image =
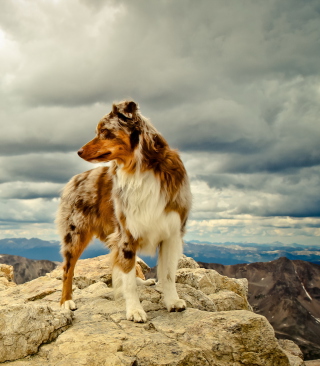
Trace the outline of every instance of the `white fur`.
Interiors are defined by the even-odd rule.
[[[112,273],[113,283],[114,286],[120,285],[122,288],[122,292],[124,297],[126,301],[126,315],[127,319],[136,322],[146,322],[147,316],[140,303],[137,291],[136,270],[134,265],[133,269],[128,273],[124,273],[116,266],[115,266]]]
[[[158,266],[157,270],[158,272],[158,278],[161,285],[164,297],[164,301],[168,311],[181,311],[186,308],[186,304],[184,300],[180,300],[176,290],[175,279],[178,261],[182,254],[182,242],[181,238],[180,233],[170,237],[162,243],[159,253]]]
[[[77,308],[77,307],[74,302],[73,300],[68,300],[64,302],[61,306],[63,309],[72,310],[76,310]]]
[[[165,213],[166,202],[165,197],[161,190],[160,181],[157,179],[152,171],[147,171],[142,173],[138,171],[133,174],[128,174],[122,171],[122,169],[118,169],[117,174],[117,179],[114,185],[115,190],[121,188],[121,192],[118,203],[115,199],[116,213],[117,211],[117,205],[121,205],[121,209],[126,218],[126,227],[135,239],[142,238],[141,247],[141,251],[146,254],[154,255],[158,245],[162,241],[180,232],[180,228],[181,224],[179,215],[175,212]]]

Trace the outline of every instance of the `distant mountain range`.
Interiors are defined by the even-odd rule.
[[[35,238],[28,239],[24,238],[9,238],[7,239],[0,239],[0,255],[3,254],[16,255],[24,257],[31,259],[40,260],[45,260],[56,261],[61,262],[63,259],[60,253],[60,245],[59,241],[48,241]],[[92,244],[87,248],[81,257],[83,259],[88,258],[92,258],[101,255],[107,254],[108,250],[100,241],[94,240]]]
[[[320,359],[320,266],[315,264],[299,260],[291,260],[283,257],[274,261],[262,263],[262,262],[249,264],[225,265],[213,263],[199,263],[202,267],[213,269],[225,276],[236,278],[247,278],[249,283],[249,293],[248,297],[249,303],[253,306],[254,312],[265,316],[274,328],[276,333],[277,338],[291,339],[299,345],[304,354],[306,360],[311,359]]]
[[[28,259],[24,257],[13,255],[2,254],[0,257],[0,263],[7,264],[13,266],[14,274],[14,283],[21,284],[27,282],[44,275],[50,272],[56,268],[57,263],[47,260],[36,260]]]
[[[320,242],[318,246],[306,246],[299,244],[292,244],[288,245],[278,242],[270,244],[240,243],[234,243],[230,242],[224,243],[215,243],[194,241],[190,241],[185,244],[184,252],[187,256],[191,256],[197,261],[209,263],[216,263],[228,265],[244,263],[265,262],[272,261],[281,257],[285,257],[292,260],[302,260],[320,264]]]
[[[277,242],[270,244],[240,243],[234,243],[230,242],[224,243],[217,243],[195,241],[187,241],[184,246],[184,253],[188,256],[193,257],[196,261],[229,265],[242,263],[265,262],[274,260],[283,257],[293,260],[302,260],[320,264],[320,246],[306,246],[299,244],[293,244],[287,245]],[[45,259],[53,261],[63,261],[60,252],[59,241],[47,241],[36,238],[27,239],[25,238],[9,238],[7,239],[0,239],[0,254],[19,255],[31,259]],[[81,257],[82,259],[94,257],[108,253],[108,249],[99,240],[94,240],[92,244],[86,249]],[[151,268],[155,266],[157,259],[154,257],[141,256]]]

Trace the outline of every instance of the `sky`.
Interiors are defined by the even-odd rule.
[[[179,149],[191,181],[193,204],[186,239],[216,242],[295,243],[320,246],[320,4],[317,0],[264,1],[256,0],[174,0],[120,0],[116,1],[90,0],[9,0],[1,3],[0,28],[0,238],[23,237],[36,237],[46,240],[59,240],[54,223],[61,189],[72,176],[95,166],[77,157],[77,150],[94,137],[95,127],[100,118],[111,110],[112,102],[132,98],[139,103],[141,113],[149,118],[173,148]]]

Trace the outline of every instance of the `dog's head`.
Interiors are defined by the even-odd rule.
[[[138,111],[138,106],[134,101],[130,100],[131,101],[125,101],[115,104],[113,104],[111,112],[103,117],[99,122],[96,129],[96,137],[85,145],[78,151],[78,155],[85,160],[93,163],[104,162],[114,160],[125,165],[132,160],[134,151],[138,144],[141,131],[140,120],[140,115]]]

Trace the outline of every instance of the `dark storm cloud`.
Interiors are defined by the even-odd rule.
[[[93,6],[86,2],[76,6],[70,2],[63,7],[49,3],[38,4],[37,24],[31,24],[31,20],[22,7],[11,9],[14,19],[4,18],[4,29],[10,31],[13,39],[24,40],[23,51],[29,56],[21,67],[20,74],[10,85],[12,91],[30,103],[38,105],[80,105],[106,101],[130,95],[140,100],[156,104],[165,100],[167,106],[180,103],[187,98],[195,100],[225,92],[224,87],[232,78],[235,83],[249,83],[260,78],[280,77],[291,78],[297,75],[309,76],[318,72],[319,49],[318,26],[319,5],[317,1],[302,2],[298,1],[294,4],[290,1],[261,3],[252,1],[228,4],[224,1],[205,1],[200,3],[191,1],[159,2],[140,1],[136,2],[123,1]],[[68,24],[57,29],[55,20],[58,16],[68,20]],[[114,6],[114,16],[110,16],[110,4]],[[79,27],[79,22],[92,25]],[[31,38],[37,42],[28,42]],[[70,16],[71,8],[74,13]]]
[[[320,148],[315,147],[314,152],[313,150],[309,151],[306,148],[299,150],[290,147],[286,149],[274,149],[264,154],[262,153],[248,157],[246,156],[233,156],[224,167],[226,172],[239,173],[245,173],[264,172],[288,174],[307,167],[320,166]]]
[[[20,182],[22,181],[14,182],[11,181],[7,183],[0,183],[0,198],[5,199],[34,199],[38,198],[51,199],[58,197],[63,187],[63,184],[49,183],[44,182],[39,183],[31,182]]]
[[[195,2],[190,0],[164,1],[103,1],[99,0],[41,1],[30,2],[3,2],[0,15],[0,48],[5,50],[5,58],[0,55],[0,119],[1,123],[0,146],[0,198],[6,203],[2,219],[35,222],[43,216],[46,222],[53,220],[56,192],[73,175],[93,167],[77,158],[76,151],[93,137],[96,124],[103,115],[109,112],[113,101],[131,97],[140,104],[141,112],[151,120],[173,147],[180,149],[194,186],[196,200],[194,217],[207,219],[225,216],[236,218],[240,215],[271,216],[318,216],[320,150],[319,146],[320,84],[319,64],[320,54],[319,0],[304,1],[292,0],[261,2],[250,0],[235,2],[220,0]]]
[[[95,136],[95,128],[100,118],[111,110],[111,102],[108,104],[101,104],[97,103],[87,108],[69,109],[62,107],[47,107],[29,108],[14,106],[8,106],[0,111],[1,124],[2,128],[0,138],[0,156],[24,155],[32,153],[68,152],[72,152],[76,153],[81,147]]]
[[[287,142],[277,136],[277,120],[286,107],[295,103],[291,95],[298,89],[303,88],[305,101],[296,101],[300,108],[307,108],[311,97],[311,111],[315,109],[314,79],[308,82],[303,81],[298,85],[290,84],[295,78],[316,76],[320,54],[318,18],[319,6],[315,0],[305,3],[296,1],[294,7],[291,1],[263,3],[248,1],[230,6],[224,1],[205,1],[200,4],[192,1],[160,2],[83,2],[75,6],[71,2],[62,7],[49,2],[37,4],[36,24],[22,9],[7,5],[14,18],[2,16],[4,29],[10,33],[13,40],[26,41],[20,44],[24,59],[16,77],[7,84],[10,95],[32,105],[43,106],[83,106],[99,102],[108,104],[115,100],[130,96],[135,98],[141,105],[142,112],[149,116],[170,142],[182,150],[199,151],[215,151],[250,154],[273,147],[277,140],[285,146]],[[25,123],[33,129],[34,135],[26,136],[21,149],[41,151],[47,146],[48,151],[71,151],[79,146],[80,138],[72,133],[76,127],[78,134],[84,136],[76,123],[74,116],[67,120],[53,121],[53,117],[35,109],[34,113],[26,116]],[[11,135],[5,135],[3,153],[13,154],[15,149],[10,146]],[[69,20],[61,29],[57,29],[55,20],[58,16]],[[48,130],[43,122],[48,118],[51,122],[50,139],[46,136]],[[289,130],[291,122],[289,115],[284,125],[292,136],[298,132]],[[272,86],[270,80],[279,80],[278,85]],[[39,33],[39,27],[45,23],[46,27]],[[79,21],[90,26],[79,27]],[[41,122],[43,128],[34,132]],[[72,7],[75,16],[69,16]]]
[[[77,151],[81,147],[79,141],[71,141],[69,145],[64,142],[53,142],[49,140],[47,141],[43,139],[31,138],[22,141],[17,144],[13,144],[13,141],[3,141],[0,146],[0,156],[10,156],[23,155],[33,153],[39,154],[44,153],[64,152]],[[76,140],[80,140],[79,138]]]
[[[214,174],[207,176],[199,175],[198,179],[208,182],[210,187],[222,192],[225,190],[232,192],[235,204],[231,208],[234,215],[248,214],[260,216],[320,217],[320,202],[319,198],[320,176],[320,167],[308,168],[285,175],[281,174],[260,173],[250,174],[236,174],[226,173]],[[237,198],[245,193],[245,199]]]
[[[0,179],[0,183],[20,181],[25,182],[41,182],[66,183],[72,176],[81,172],[95,167],[93,164],[87,163],[78,157],[75,153],[67,155],[58,153],[56,154],[31,154],[18,156],[4,157],[0,157],[0,168],[2,173]]]
[[[249,203],[243,205],[239,205],[237,209],[233,212],[235,215],[240,214],[249,214],[259,216],[271,217],[276,216],[287,216],[299,218],[306,217],[320,217],[320,199],[315,199],[315,197],[310,197],[310,194],[302,197],[282,197],[276,202],[272,202],[271,206],[268,202],[258,207]],[[313,227],[318,227],[318,224]]]

